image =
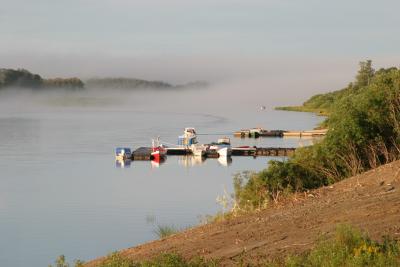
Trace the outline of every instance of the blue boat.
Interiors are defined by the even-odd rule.
[[[130,148],[119,147],[115,149],[115,155],[117,160],[122,160],[131,159],[132,153]]]

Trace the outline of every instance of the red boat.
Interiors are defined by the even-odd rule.
[[[152,160],[156,162],[159,162],[165,159],[166,154],[166,150],[164,146],[160,145],[159,139],[155,140],[153,138],[152,143],[152,153],[151,151]]]

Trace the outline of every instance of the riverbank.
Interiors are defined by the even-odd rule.
[[[329,115],[329,111],[327,109],[319,108],[313,108],[302,105],[303,106],[284,106],[276,107],[273,109],[278,110],[286,111],[303,112],[309,112],[314,113],[320,116],[327,116]]]
[[[384,234],[400,240],[400,161],[396,161],[342,181],[332,185],[294,196],[268,209],[239,216],[225,221],[213,223],[193,228],[169,237],[120,251],[120,256],[139,261],[155,257],[161,253],[170,252],[177,253],[188,259],[201,256],[207,259],[214,259],[222,266],[235,266],[239,261],[256,264],[260,264],[268,260],[286,257],[287,255],[302,253],[311,249],[322,235],[332,236],[337,225],[344,224],[350,224],[368,232],[371,238],[379,241]],[[99,258],[87,263],[86,266],[99,266],[104,258]]]

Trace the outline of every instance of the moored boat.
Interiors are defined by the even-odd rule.
[[[119,147],[115,149],[115,154],[116,160],[124,160],[131,159],[132,153],[130,148]]]
[[[165,158],[166,154],[166,150],[164,146],[160,144],[159,139],[158,137],[155,141],[153,138],[152,143],[152,148],[151,157],[153,161],[159,162],[163,160]]]
[[[227,149],[229,148],[225,147],[218,150],[219,157],[227,157],[231,156],[231,152],[233,151],[229,150]]]
[[[195,128],[191,127],[188,127],[184,129],[184,134],[178,137],[178,145],[185,146],[187,147],[198,143]]]
[[[213,150],[217,151],[217,152],[219,155],[219,157],[227,157],[231,156],[232,152],[231,144],[230,143],[230,139],[226,137],[218,139],[217,143],[213,143],[210,145],[210,149]]]

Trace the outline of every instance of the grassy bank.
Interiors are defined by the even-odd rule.
[[[355,267],[370,266],[400,266],[400,243],[387,236],[383,238],[383,242],[377,242],[370,239],[367,234],[357,229],[347,225],[342,225],[337,228],[334,238],[328,239],[321,237],[321,241],[310,251],[302,255],[292,255],[283,260],[267,263],[266,266],[274,267],[283,266],[291,267],[326,266],[332,267],[351,266]]]
[[[319,242],[310,250],[302,254],[294,255],[289,255],[285,257],[271,260],[266,255],[264,261],[256,266],[279,267],[277,266],[298,267],[326,266],[333,267],[350,266],[354,267],[375,266],[400,266],[400,242],[386,236],[383,237],[381,242],[374,241],[365,233],[360,230],[349,225],[339,225],[333,237],[321,236]],[[213,267],[220,266],[220,261],[198,257],[188,260],[177,253],[163,253],[152,259],[141,261],[136,261],[128,258],[117,252],[111,254],[101,261],[98,267]],[[55,267],[67,267],[71,266],[80,267],[84,266],[83,262],[79,261],[75,261],[74,265],[68,264],[64,256],[60,256],[55,263]],[[248,257],[246,251],[245,251],[237,258],[236,266],[255,266],[248,262]]]
[[[314,113],[321,116],[327,116],[329,115],[329,111],[326,109],[319,108],[315,108],[309,107],[303,105],[301,106],[287,106],[275,107],[275,110],[291,111],[298,112],[309,112]]]

